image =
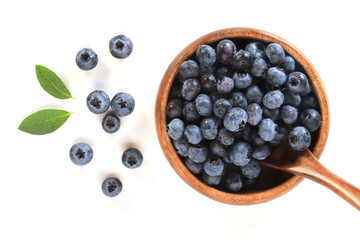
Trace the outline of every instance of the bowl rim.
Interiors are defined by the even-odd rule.
[[[329,102],[324,85],[318,73],[315,68],[306,56],[296,47],[286,40],[272,33],[253,28],[237,27],[231,27],[217,30],[204,35],[193,41],[180,52],[172,61],[164,74],[157,93],[155,108],[155,122],[158,139],[164,154],[169,163],[178,175],[190,186],[200,193],[214,200],[224,203],[236,205],[248,205],[257,204],[269,201],[279,197],[296,187],[305,178],[294,175],[284,182],[277,186],[263,191],[242,193],[229,193],[214,188],[204,183],[189,171],[178,156],[166,131],[166,106],[171,86],[177,75],[180,64],[194,54],[198,46],[202,44],[209,44],[227,38],[237,38],[252,39],[267,42],[274,42],[279,44],[283,47],[287,54],[291,55],[303,68],[310,80],[314,91],[320,103],[320,108],[322,119],[322,123],[319,132],[318,138],[313,148],[312,153],[319,159],[324,149],[329,133],[330,119]]]

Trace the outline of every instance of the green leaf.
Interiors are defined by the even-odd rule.
[[[34,113],[25,118],[19,126],[18,129],[27,133],[38,135],[42,135],[47,134],[53,132],[62,126],[73,112],[68,112],[64,110],[52,109],[45,109]]]
[[[73,98],[63,82],[54,72],[49,69],[45,67],[40,65],[36,65],[36,74],[40,84],[44,90],[50,94],[51,95],[59,99],[64,99]]]

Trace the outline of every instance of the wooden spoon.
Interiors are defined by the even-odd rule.
[[[356,187],[337,176],[322,165],[309,149],[302,152],[298,152],[291,149],[288,143],[286,141],[273,150],[272,154],[264,161],[260,161],[263,165],[274,168],[278,170],[287,172],[304,177],[319,183],[328,188],[337,194],[355,207],[360,211],[360,189]]]

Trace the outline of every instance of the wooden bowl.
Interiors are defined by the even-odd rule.
[[[273,42],[278,43],[283,47],[287,54],[292,56],[309,78],[313,89],[318,99],[320,106],[320,111],[322,118],[322,123],[315,142],[310,148],[313,154],[319,159],[322,152],[325,146],[329,130],[329,105],[327,95],[321,79],[315,68],[303,53],[290,43],[284,39],[271,33],[260,30],[249,28],[228,28],[212,32],[199,38],[191,43],[177,55],[168,68],[164,75],[158,90],[155,111],[155,119],[158,138],[163,151],[168,161],[179,176],[188,184],[193,188],[202,194],[212,199],[225,203],[239,205],[246,205],[262,203],[276,198],[288,192],[300,183],[303,179],[302,177],[293,175],[262,166],[262,171],[256,183],[252,189],[239,193],[230,193],[219,190],[204,183],[191,173],[183,163],[177,154],[167,133],[166,128],[167,123],[166,114],[166,107],[171,86],[174,80],[177,75],[180,64],[194,54],[198,46],[202,44],[210,44],[226,38],[233,39],[234,41],[257,40],[268,43]]]

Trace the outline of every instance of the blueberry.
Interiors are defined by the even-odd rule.
[[[197,78],[199,75],[199,68],[198,63],[192,60],[187,60],[182,63],[179,68],[179,76],[181,81],[183,81],[190,78]]]
[[[281,119],[280,110],[279,108],[275,109],[269,109],[263,106],[262,108],[263,114],[263,115],[265,118],[269,118],[273,120],[274,122],[279,120]]]
[[[201,142],[202,138],[201,131],[199,127],[197,125],[191,124],[192,125],[188,125],[185,127],[184,134],[185,139],[191,144],[199,144]]]
[[[215,77],[218,79],[219,77],[224,76],[231,77],[233,74],[233,70],[231,68],[227,67],[223,66],[225,67],[221,67],[217,69],[215,73]]]
[[[295,60],[290,56],[286,56],[284,61],[282,65],[282,67],[286,74],[288,74],[294,71],[295,69]]]
[[[141,165],[143,161],[143,157],[141,153],[138,149],[134,148],[127,148],[129,149],[125,150],[122,156],[122,161],[124,165],[125,166],[132,169],[137,168]]]
[[[76,63],[79,68],[86,71],[89,70],[94,69],[96,66],[98,62],[98,57],[97,55],[92,49],[88,48],[84,48],[77,53],[76,58]]]
[[[169,100],[166,107],[166,112],[168,117],[172,119],[173,118],[181,117],[182,115],[183,105],[183,101],[177,98],[173,98]]]
[[[174,119],[170,121],[170,122],[167,126],[167,132],[172,139],[174,140],[178,140],[182,138],[184,131],[184,124],[182,120],[178,118],[174,118]]]
[[[216,53],[214,49],[211,46],[207,45],[201,45],[197,48],[196,53],[196,57],[201,65],[205,67],[209,67],[213,65],[216,61]]]
[[[303,151],[307,149],[310,145],[311,141],[311,137],[310,133],[305,127],[299,126],[297,127],[296,127],[289,133],[288,140],[290,144],[291,148],[297,151]]]
[[[253,59],[260,58],[264,58],[265,56],[265,47],[263,43],[261,42],[252,42],[248,44],[247,44],[245,48],[245,50],[251,53]]]
[[[243,70],[248,69],[251,65],[252,61],[252,57],[251,53],[245,50],[239,50],[239,51],[235,53],[232,59],[231,64],[234,69],[239,70]]]
[[[243,166],[247,164],[250,161],[251,157],[251,148],[250,144],[244,141],[240,141],[236,142],[230,147],[229,152],[229,158],[232,163],[237,166]]]
[[[288,125],[295,123],[297,121],[298,113],[298,109],[294,107],[289,105],[286,105],[281,108],[281,116],[285,124],[290,124]]]
[[[109,50],[113,57],[123,59],[128,57],[131,53],[133,49],[133,44],[131,40],[127,36],[123,35],[119,35],[112,38],[109,43]]]
[[[263,97],[263,94],[259,87],[256,85],[251,85],[247,90],[245,95],[247,99],[248,103],[249,104],[253,103],[257,103],[260,104]]]
[[[219,123],[217,119],[213,117],[208,117],[203,119],[200,125],[201,133],[204,139],[211,140],[215,139],[217,135],[218,131],[218,127]]]
[[[262,145],[256,146],[254,149],[253,147],[252,158],[259,160],[264,160],[269,156],[271,152],[271,148],[269,144],[264,144]]]
[[[183,85],[179,85],[175,83],[171,88],[170,91],[169,95],[169,99],[172,98],[182,98],[181,90],[182,86]]]
[[[185,81],[184,82],[182,86],[182,95],[184,99],[190,101],[190,100],[194,100],[200,92],[200,85],[199,81],[195,78],[190,78]]]
[[[234,134],[228,131],[224,128],[221,128],[219,131],[218,135],[218,139],[220,143],[226,146],[229,146],[233,144],[234,140]]]
[[[256,77],[260,77],[264,75],[264,74],[268,68],[266,61],[262,58],[256,58],[253,63],[250,69],[250,73],[254,76]]]
[[[234,81],[235,85],[235,87],[239,89],[243,89],[249,87],[252,83],[252,77],[249,73],[245,73],[235,72],[232,77]]]
[[[266,47],[265,52],[265,53],[271,64],[276,65],[282,64],[285,60],[285,53],[283,48],[279,44],[275,43],[271,43]]]
[[[221,183],[221,177],[222,179],[221,175],[217,176],[210,176],[203,171],[202,174],[202,180],[207,184],[212,186],[219,185],[220,181]]]
[[[135,101],[133,97],[129,94],[124,92],[120,92],[115,95],[111,101],[111,107],[113,111],[117,116],[122,117],[127,116],[132,113],[135,107]]]
[[[267,82],[274,86],[275,87],[279,87],[285,83],[287,79],[287,77],[285,73],[278,68],[276,67],[272,67],[267,70],[266,78]]]
[[[280,125],[278,125],[276,129],[276,133],[275,138],[271,141],[270,142],[271,146],[276,146],[282,141],[288,138],[288,136],[289,132],[287,127]]]
[[[272,90],[274,91],[270,91],[265,94],[262,100],[263,105],[269,109],[274,109],[278,108],[282,105],[284,100],[284,96],[282,92],[279,90]]]
[[[191,172],[196,175],[201,173],[203,170],[203,164],[201,163],[195,162],[190,159],[191,158],[186,158],[184,162],[186,167],[191,171],[189,172]]]
[[[110,106],[110,99],[109,97],[104,91],[100,90],[95,90],[89,94],[86,101],[88,109],[92,112],[96,114],[100,114],[106,112]]]
[[[227,112],[224,118],[223,124],[226,129],[231,132],[237,132],[243,129],[245,126],[248,120],[248,116],[245,110],[243,109],[238,107],[234,107]]]
[[[223,172],[225,167],[224,163],[220,158],[213,156],[211,157],[209,157],[204,163],[204,170],[207,175],[212,176],[221,176]]]
[[[217,81],[217,91],[220,93],[227,93],[231,92],[234,87],[234,82],[232,78],[223,75],[219,77]]]
[[[259,162],[257,160],[253,159],[249,161],[249,163],[243,166],[241,166],[241,172],[243,176],[249,179],[256,178],[260,175],[261,170],[261,166]]]
[[[271,141],[275,138],[276,132],[276,130],[277,124],[273,122],[270,118],[266,118],[262,120],[259,125],[259,134],[261,138],[265,141]]]
[[[222,98],[220,98],[214,103],[213,108],[213,112],[216,117],[220,119],[223,119],[225,115],[228,111],[228,110],[232,108],[232,105],[229,100]]]
[[[260,136],[258,130],[259,129],[253,128],[251,132],[250,130],[250,136],[249,134],[250,141],[253,145],[258,146],[262,145],[266,143]]]
[[[211,73],[206,73],[202,75],[200,83],[201,85],[201,89],[206,92],[211,92],[216,91],[217,86],[217,82],[214,75]]]
[[[221,158],[223,158],[227,157],[227,150],[225,146],[221,144],[218,140],[215,140],[211,142],[209,146],[210,148],[210,150],[212,154]]]
[[[118,131],[120,127],[121,123],[119,118],[115,115],[113,113],[109,113],[103,118],[102,125],[103,129],[108,133],[114,133]]]
[[[91,147],[87,143],[81,142],[80,143],[74,144],[71,148],[69,154],[71,161],[75,164],[80,166],[88,164],[92,159],[93,157],[93,151]]]
[[[237,132],[239,133],[234,133],[236,141],[242,139],[250,143],[251,142],[253,141],[253,133],[255,130],[255,128],[249,124],[245,124],[247,125],[242,129],[244,130]]]
[[[307,94],[311,91],[311,87],[309,83],[308,79],[305,74],[304,74],[300,72],[293,72],[288,75],[288,79],[286,84],[288,92],[292,94],[297,94],[303,96]]]
[[[284,100],[283,104],[286,105],[290,105],[294,107],[298,107],[301,103],[302,99],[301,101],[301,97],[300,95],[296,95],[295,93],[295,95],[290,93],[286,90],[283,91],[284,96]]]
[[[214,68],[213,66],[207,67],[205,67],[201,65],[199,65],[199,76],[201,76],[205,74],[214,74],[215,72]]]
[[[313,132],[320,128],[321,122],[321,116],[319,112],[317,110],[313,109],[305,109],[300,115],[300,120],[303,125],[310,131],[308,132]]]
[[[212,112],[212,105],[211,100],[209,96],[205,94],[200,94],[196,97],[195,102],[195,106],[198,112],[201,116],[209,116]]]
[[[199,120],[200,116],[197,110],[194,102],[185,102],[184,104],[183,111],[183,115],[186,121],[190,122],[194,122],[198,120]]]
[[[315,109],[319,108],[319,103],[316,97],[317,96],[315,96],[311,94],[307,95],[306,95],[302,97],[301,102],[300,108],[303,109],[307,109],[311,108]]]
[[[231,192],[239,192],[241,189],[243,185],[242,180],[240,175],[241,174],[235,171],[231,171],[233,172],[230,172],[224,176],[224,180],[225,188]]]
[[[233,92],[230,96],[229,100],[230,102],[233,107],[240,107],[244,109],[248,106],[248,104],[247,99],[243,93],[239,92]]]
[[[173,140],[172,142],[175,149],[178,155],[182,156],[183,157],[188,157],[188,152],[190,145],[186,139],[184,138],[182,138],[178,140]]]
[[[251,125],[255,126],[261,121],[262,117],[262,110],[260,106],[256,103],[251,103],[246,109],[246,110],[248,117],[248,123]]]
[[[225,64],[229,64],[231,61],[236,51],[236,47],[234,43],[231,40],[225,39],[219,42],[216,49],[218,59],[219,59],[221,63]]]
[[[114,177],[109,177],[104,180],[101,187],[104,194],[109,197],[114,197],[118,195],[122,190],[122,184],[120,180],[118,178]]]
[[[188,155],[191,160],[197,163],[201,163],[205,161],[207,159],[208,155],[209,152],[207,147],[203,145],[193,145],[189,147],[188,151]]]

